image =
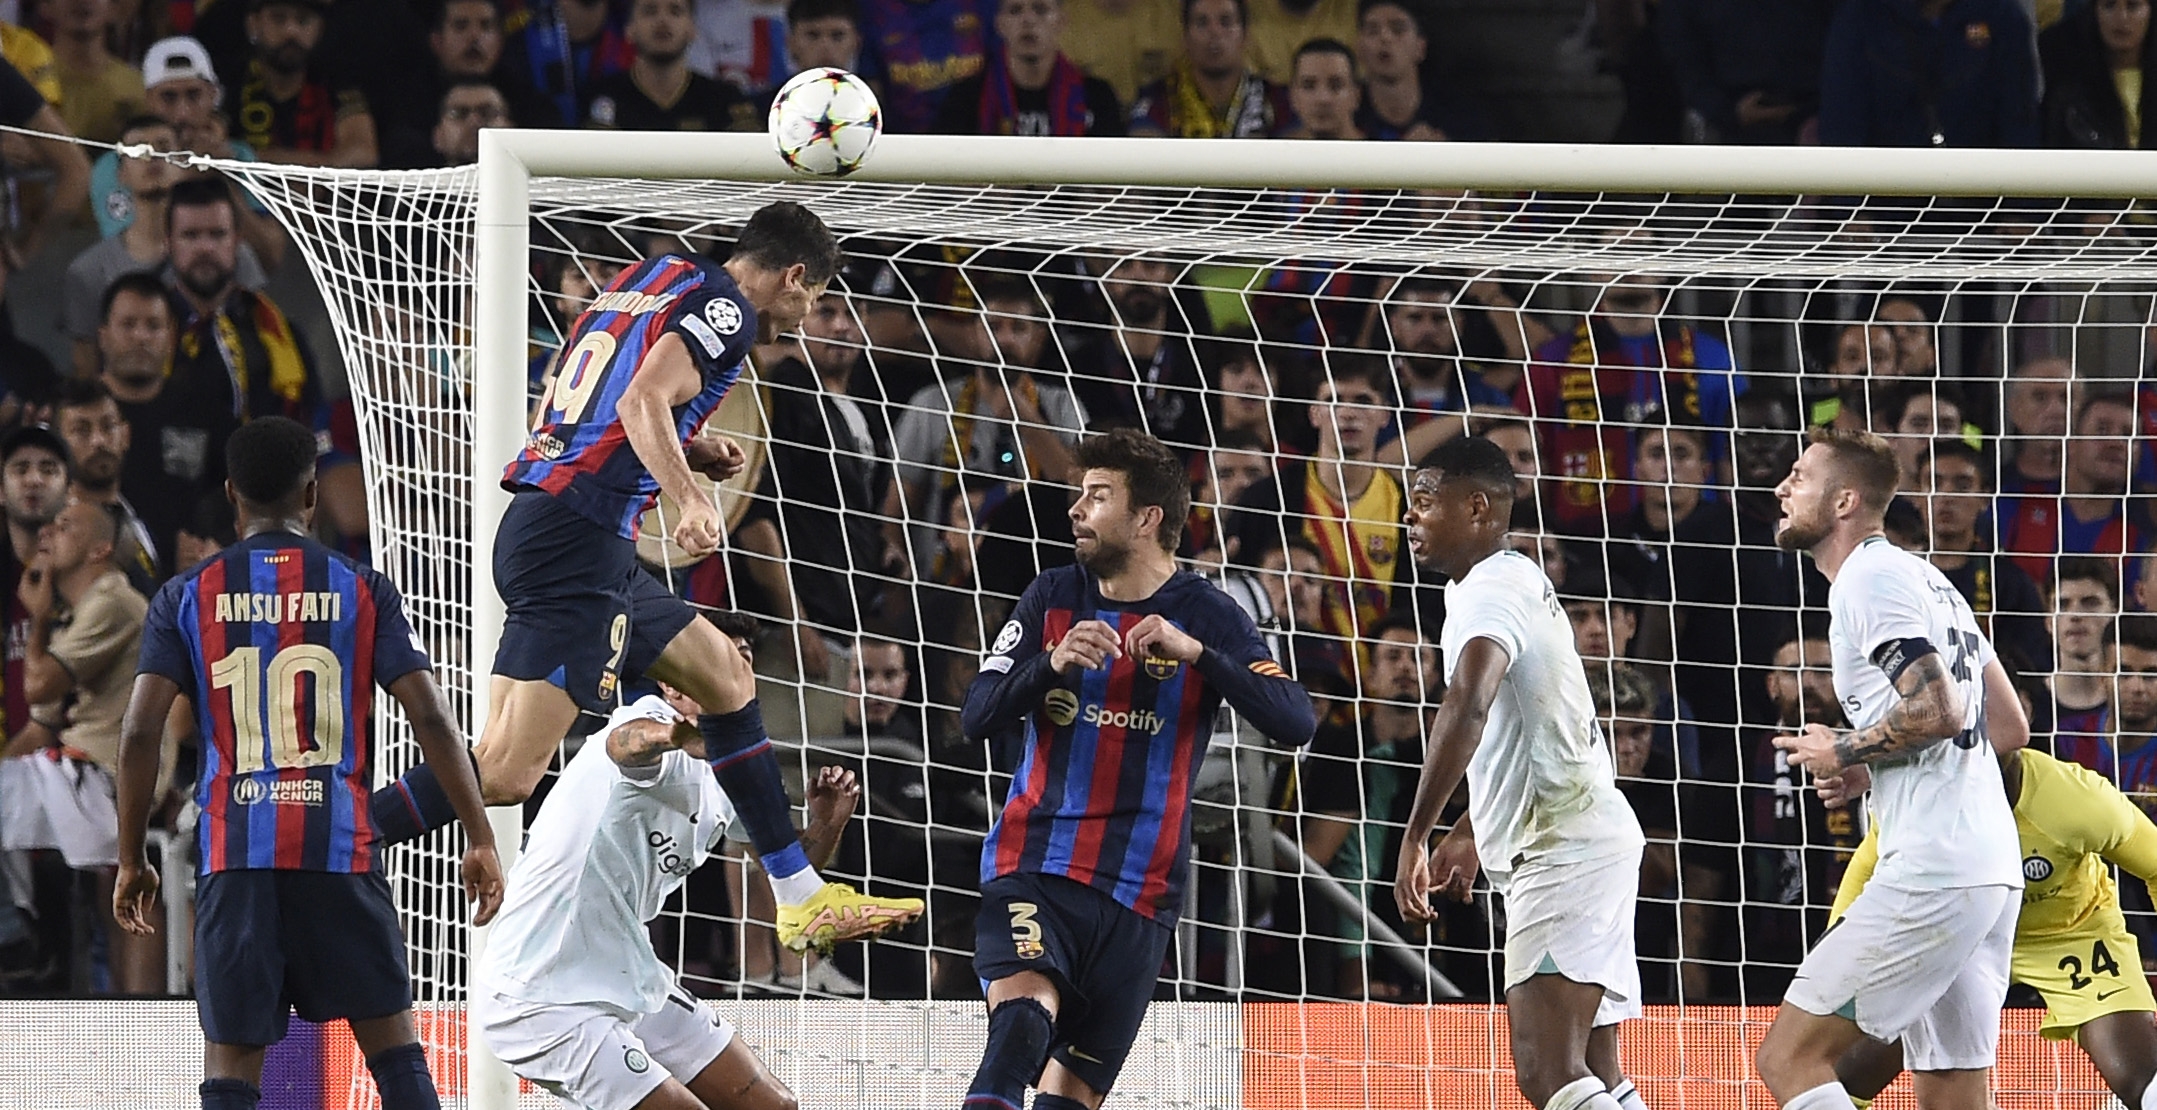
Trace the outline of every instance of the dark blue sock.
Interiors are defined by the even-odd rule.
[[[808,868],[809,862],[800,848],[792,819],[792,806],[781,777],[779,763],[766,734],[758,701],[752,700],[741,709],[730,713],[701,715],[698,724],[706,746],[706,755],[721,785],[739,815],[769,875],[783,878]]]
[[[198,1087],[202,1110],[256,1110],[260,1097],[260,1092],[256,1085],[235,1078],[205,1079]]]
[[[455,821],[456,813],[433,768],[422,762],[395,782],[370,795],[370,818],[377,831],[377,845],[385,847],[420,838]],[[477,775],[476,756],[472,766]]]
[[[367,1065],[375,1080],[384,1110],[440,1110],[440,1101],[421,1045],[415,1042],[382,1051],[367,1059]]]
[[[1032,1110],[1089,1110],[1085,1103],[1063,1096],[1037,1092],[1032,1104]]]
[[[1053,1019],[1044,1006],[1033,998],[1022,997],[1004,1002],[991,1012],[982,1063],[968,1090],[964,1103],[966,1110],[1024,1110],[1026,1088],[1037,1082],[1047,1059],[1054,1026]]]

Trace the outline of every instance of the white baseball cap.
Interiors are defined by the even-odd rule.
[[[145,54],[142,67],[145,88],[152,88],[167,82],[190,78],[199,78],[221,88],[206,48],[196,38],[176,36],[160,40],[149,47]]]

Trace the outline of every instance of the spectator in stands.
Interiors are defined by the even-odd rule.
[[[23,647],[22,676],[38,727],[10,739],[8,753],[20,756],[25,745],[42,739],[52,747],[28,756],[31,765],[16,768],[43,784],[27,794],[38,801],[53,842],[73,868],[96,871],[99,895],[93,914],[105,939],[113,994],[164,994],[164,945],[161,937],[137,937],[117,928],[108,910],[117,861],[117,814],[113,808],[112,781],[117,772],[120,724],[131,691],[148,601],[112,562],[119,536],[116,521],[102,506],[77,499],[42,530],[38,556],[18,588],[18,602],[29,617],[29,636]],[[157,794],[161,797],[172,780],[178,745],[168,740],[161,754]]]
[[[1656,17],[1663,52],[1683,94],[1686,110],[1698,120],[1705,140],[1718,143],[1790,145],[1818,110],[1820,76],[1830,5],[1807,0],[1663,0]]]
[[[913,395],[893,431],[898,473],[885,507],[886,529],[894,546],[910,545],[916,577],[934,577],[941,533],[982,520],[1010,491],[1009,483],[1031,481],[1065,482],[1070,478],[1071,452],[1088,416],[1068,388],[1037,375],[1051,346],[1047,310],[1034,286],[1022,280],[981,280],[974,283],[995,353],[994,362],[978,365],[973,373],[927,387]],[[912,522],[911,538],[901,532],[901,521]]]
[[[1194,138],[1246,138],[1271,136],[1293,118],[1285,89],[1269,81],[1252,66],[1247,51],[1247,11],[1245,0],[1183,0],[1183,54],[1166,77],[1141,88],[1131,107],[1130,134]]]
[[[125,191],[134,217],[119,232],[85,249],[70,263],[65,274],[61,318],[62,329],[74,342],[74,366],[78,376],[96,373],[98,315],[107,287],[122,274],[161,271],[168,261],[167,210],[173,186],[183,179],[219,180],[197,176],[162,158],[128,156],[118,159],[117,185]],[[177,135],[172,125],[152,115],[130,120],[121,141],[146,145],[155,150],[176,150]],[[261,290],[269,279],[254,248],[243,242],[238,247],[234,280],[242,289]]]
[[[2157,72],[2157,36],[2150,36],[2150,6],[2147,0],[2093,0],[2044,31],[2039,40],[2043,74],[2043,139],[2047,147],[2107,149],[2157,149],[2157,90],[2148,78]]]
[[[1744,882],[1740,956],[1745,963],[1744,988],[1747,1002],[1778,997],[1787,987],[1797,964],[1823,931],[1845,864],[1862,838],[1856,803],[1826,808],[1806,776],[1793,769],[1773,739],[1814,723],[1837,729],[1847,727],[1832,684],[1832,650],[1824,627],[1810,627],[1802,638],[1793,638],[1777,647],[1765,685],[1776,714],[1771,724],[1753,729],[1746,750]]]
[[[735,86],[691,71],[685,59],[696,32],[688,0],[633,0],[625,33],[637,55],[627,70],[599,78],[593,85],[586,126],[630,130],[695,131],[753,130],[757,125],[755,105]]]
[[[1920,463],[1935,441],[1944,438],[1959,439],[1976,434],[1975,426],[1965,426],[1963,394],[1953,383],[1932,380],[1908,383],[1886,393],[1874,413],[1874,428],[1887,439],[1900,467],[1901,489],[1914,489],[1921,477]]]
[[[1381,457],[1404,464],[1419,459],[1461,431],[1462,422],[1449,415],[1479,409],[1512,409],[1528,349],[1551,338],[1551,330],[1525,313],[1500,284],[1489,280],[1466,283],[1427,277],[1402,278],[1372,314],[1385,333],[1370,336],[1367,346],[1391,346],[1404,414],[1400,436],[1383,444]]]
[[[933,133],[946,95],[953,85],[984,70],[993,46],[990,30],[997,14],[996,0],[861,0],[861,20],[863,31],[860,73],[878,86],[886,128],[895,132]]]
[[[1801,376],[1799,386],[1809,426],[1838,426],[1853,429],[1871,429],[1871,397],[1880,386],[1873,380],[1896,377],[1894,333],[1880,324],[1851,323],[1836,327],[1833,346],[1823,373]]]
[[[458,88],[489,87],[500,102],[499,119],[480,126],[548,126],[554,124],[554,106],[534,90],[515,66],[504,63],[504,38],[496,0],[446,0],[438,8],[427,41],[434,66],[427,81],[416,81],[403,109],[382,122],[382,163],[385,168],[423,168],[470,163],[442,150],[446,144],[455,150],[459,144],[442,142],[441,125],[448,112],[446,102]],[[481,94],[468,90],[461,99],[472,105]]]
[[[2038,79],[2033,25],[2019,0],[1853,0],[1840,6],[1829,27],[1820,86],[1819,140],[1837,146],[1966,147],[2035,147],[2039,144]]]
[[[534,0],[522,18],[511,17],[505,51],[512,68],[550,102],[553,111],[552,126],[577,126],[587,119],[595,88],[602,78],[625,71],[634,59],[634,51],[624,37],[606,0]]]
[[[1605,568],[1603,559],[1592,552],[1587,558],[1568,564],[1558,598],[1573,629],[1576,649],[1590,675],[1637,668],[1650,675],[1657,688],[1657,721],[1676,722],[1656,728],[1655,749],[1675,767],[1698,765],[1700,746],[1696,713],[1671,690],[1665,668],[1650,669],[1639,666],[1648,654],[1638,643],[1644,629],[1667,629],[1666,603],[1622,574]]]
[[[1100,289],[1110,309],[1108,327],[1086,330],[1070,348],[1073,389],[1096,427],[1127,426],[1139,428],[1181,450],[1201,449],[1210,442],[1205,394],[1199,366],[1188,337],[1202,330],[1176,295],[1177,267],[1162,259],[1134,256],[1117,260],[1100,278]]]
[[[1198,564],[1217,565],[1225,563],[1224,537],[1221,528],[1223,518],[1250,487],[1274,473],[1273,459],[1264,444],[1246,431],[1237,430],[1215,434],[1212,449],[1194,458],[1193,511],[1185,530],[1185,547]]]
[[[1738,658],[1735,622],[1738,588],[1729,554],[1737,541],[1729,502],[1709,495],[1710,473],[1708,432],[1697,427],[1674,425],[1640,432],[1632,470],[1641,492],[1634,510],[1614,526],[1607,552],[1613,568],[1657,595],[1673,599],[1671,634],[1675,660],[1674,683],[1677,694],[1693,707],[1691,719],[1705,726],[1734,726],[1739,720],[1738,690],[1732,680]],[[1703,740],[1701,764],[1679,764],[1686,776],[1724,784],[1739,781],[1733,736],[1719,728]]]
[[[1131,103],[1141,87],[1166,78],[1181,49],[1181,28],[1177,5],[1150,0],[1065,0],[1066,53],[1089,74],[1107,81],[1121,104]]]
[[[787,49],[790,29],[788,0],[694,0],[691,10],[696,31],[686,61],[692,71],[749,92],[760,110],[767,106],[757,93],[773,89],[800,69],[813,68],[810,64],[792,64]]]
[[[10,279],[21,267],[21,258],[14,246],[0,239],[0,428],[11,427],[35,415],[50,399],[60,378],[49,359],[40,348],[16,335],[12,312],[6,310],[6,296]]]
[[[1628,484],[1630,464],[1636,453],[1635,428],[1681,421],[1717,430],[1731,427],[1733,401],[1748,388],[1748,379],[1734,371],[1730,349],[1718,338],[1663,316],[1668,296],[1660,279],[1638,274],[1607,279],[1593,311],[1567,336],[1556,337],[1539,348],[1522,388],[1522,408],[1538,422],[1546,469],[1561,479],[1551,509],[1551,524],[1564,532],[1600,533],[1635,506],[1635,490]],[[1721,445],[1717,442],[1711,464],[1721,467]]]
[[[1441,691],[1426,687],[1426,677],[1437,665],[1437,649],[1410,620],[1390,619],[1372,630],[1371,662],[1351,728],[1326,730],[1323,740],[1315,741],[1298,781],[1303,795],[1302,851],[1340,881],[1371,912],[1397,930],[1400,926],[1396,911],[1382,894],[1398,854],[1424,753],[1424,741]],[[1390,961],[1374,960],[1361,920],[1337,913],[1334,933],[1342,942],[1330,992],[1340,998],[1399,999],[1412,996],[1420,985],[1399,975]],[[1481,946],[1488,934],[1469,936],[1462,913],[1442,915],[1430,940],[1435,946]]]
[[[441,166],[471,165],[477,162],[479,133],[484,128],[515,127],[515,120],[508,102],[500,89],[487,81],[476,79],[458,79],[443,93],[430,147],[433,164]]]
[[[2014,370],[2006,386],[2004,402],[2006,454],[2000,488],[2002,495],[2057,494],[2060,488],[2068,426],[2071,365],[2065,358],[2047,357],[2028,360]]]
[[[6,518],[8,543],[0,552],[0,629],[6,636],[5,660],[0,672],[0,727],[11,743],[20,742],[32,750],[44,740],[26,735],[33,724],[24,671],[25,654],[33,618],[23,602],[20,589],[25,570],[35,564],[43,530],[66,507],[69,463],[63,441],[45,424],[22,425],[0,439],[0,506]]]
[[[897,597],[888,611],[885,582],[904,576],[905,552],[889,545],[877,514],[889,495],[891,433],[885,408],[850,396],[851,379],[864,362],[859,323],[847,296],[831,291],[818,302],[800,327],[801,338],[781,360],[765,361],[762,379],[768,389],[771,444],[754,503],[735,531],[736,544],[746,553],[767,557],[745,561],[770,611],[796,623],[804,680],[837,683],[830,667],[867,623],[898,616]]]
[[[198,360],[174,361],[177,331],[174,310],[165,286],[154,274],[138,273],[121,276],[106,291],[102,302],[103,316],[97,339],[101,365],[99,381],[109,390],[130,433],[120,475],[120,494],[138,511],[149,534],[149,547],[158,553],[160,577],[194,565],[177,552],[177,534],[192,521],[205,497],[221,497],[224,478],[224,443],[238,423],[224,369]]]
[[[1992,503],[1982,454],[1960,439],[1937,440],[1919,462],[1919,480],[1910,487],[1927,521],[1929,559],[1963,595],[2004,661],[2014,673],[2048,673],[2052,668],[2052,644],[2046,627],[2044,598],[2035,582],[2011,560],[1996,553],[1978,529]]]
[[[299,165],[370,169],[379,163],[376,124],[365,95],[357,85],[336,82],[310,65],[312,57],[322,39],[327,0],[250,0],[247,29],[254,53],[244,80],[225,106],[230,127],[265,161]]]
[[[2157,614],[2137,613],[2119,617],[2116,668],[2118,711],[2113,720],[2112,737],[2119,764],[2117,782],[2120,788],[2149,812],[2157,813]]]
[[[61,116],[75,135],[105,144],[118,140],[123,122],[143,112],[144,90],[142,73],[107,49],[107,39],[115,14],[114,0],[55,0],[44,8],[52,27],[56,76],[62,89]]]
[[[2147,550],[2149,534],[2141,497],[2130,495],[2129,482],[2134,413],[2132,396],[2121,392],[2090,390],[2078,402],[2065,450],[2061,493],[2058,497],[2032,493],[1999,498],[1993,508],[2001,549],[2013,555],[2026,572],[2039,581],[2048,574],[2053,555],[2080,554],[2116,556]]]
[[[1888,329],[1894,340],[1896,352],[1894,375],[1898,377],[1931,379],[1940,376],[1936,338],[1937,327],[1933,313],[1917,296],[1909,294],[1892,294],[1880,300],[1874,319]]]
[[[1063,0],[998,0],[994,23],[1002,48],[992,54],[980,71],[953,84],[940,105],[935,131],[949,134],[1064,136],[1120,136],[1126,132],[1121,105],[1109,83],[1088,75],[1061,50],[1064,27]]]
[[[1489,439],[1504,451],[1515,474],[1515,517],[1520,518],[1523,507],[1538,511],[1535,522],[1539,524],[1539,505],[1541,494],[1541,470],[1533,430],[1525,420],[1509,414],[1495,413],[1478,419],[1477,434]]]
[[[838,68],[852,72],[859,68],[858,58],[863,43],[858,2],[854,0],[790,0],[786,10],[786,51],[789,64],[794,71],[820,67]]]
[[[1203,348],[1210,388],[1207,399],[1213,411],[1209,424],[1216,439],[1234,433],[1247,433],[1270,454],[1280,449],[1273,404],[1280,396],[1276,379],[1266,361],[1266,354],[1247,332],[1217,340]]]
[[[2115,771],[2115,754],[2109,743],[2113,688],[2112,626],[2120,611],[2118,569],[2108,560],[2089,557],[2063,557],[2050,580],[2049,607],[2057,662],[2046,695],[2031,716],[2033,741],[2061,759],[2082,764],[2112,779]]]
[[[54,426],[65,442],[73,462],[70,490],[72,499],[105,509],[116,525],[111,563],[126,573],[131,584],[146,597],[153,595],[160,578],[159,567],[164,563],[150,531],[121,491],[122,472],[132,433],[114,398],[102,383],[94,379],[69,379],[62,387],[54,408]]]
[[[1248,488],[1229,520],[1229,559],[1244,565],[1297,537],[1317,549],[1329,585],[1319,617],[1324,634],[1351,643],[1381,622],[1409,590],[1414,577],[1401,519],[1406,495],[1394,471],[1376,461],[1376,439],[1392,406],[1390,367],[1374,355],[1335,354],[1307,417],[1318,435],[1317,450],[1311,459],[1287,462],[1276,475]]]
[[[1268,594],[1270,607],[1286,630],[1292,674],[1307,682],[1318,676],[1329,676],[1345,684],[1356,671],[1348,643],[1326,631],[1327,598],[1340,584],[1328,578],[1322,554],[1302,535],[1291,535],[1285,544],[1277,544],[1255,561],[1256,573]]]
[[[1657,700],[1653,684],[1640,672],[1627,668],[1605,672],[1590,668],[1589,684],[1599,721],[1610,737],[1619,789],[1633,809],[1647,840],[1641,862],[1640,901],[1636,909],[1636,940],[1644,998],[1667,1002],[1678,997],[1672,968],[1680,949],[1674,901],[1679,897],[1677,845],[1678,829],[1676,774],[1666,755],[1658,756],[1651,739],[1660,721],[1655,712]]]
[[[89,163],[78,145],[68,141],[69,129],[57,110],[11,65],[0,61],[0,124],[42,132],[46,136],[29,139],[24,147],[32,161],[54,174],[41,209],[34,218],[25,213],[16,217],[9,228],[25,258],[34,255],[47,232],[60,232],[75,220],[84,203],[88,191]]]
[[[1287,83],[1293,74],[1295,54],[1303,44],[1322,38],[1344,43],[1356,36],[1356,4],[1350,0],[1247,0],[1243,17],[1252,65],[1268,82]]]
[[[1368,137],[1356,124],[1361,98],[1354,55],[1345,44],[1333,39],[1315,39],[1303,44],[1295,53],[1288,84],[1290,106],[1294,122],[1280,133],[1283,138],[1361,140]]]
[[[1450,101],[1425,78],[1429,44],[1428,12],[1424,0],[1363,0],[1358,4],[1356,55],[1365,83],[1355,125],[1369,138],[1382,141],[1479,140],[1494,137],[1482,113],[1471,106]]]

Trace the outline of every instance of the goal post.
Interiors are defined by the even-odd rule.
[[[526,439],[529,346],[557,291],[534,281],[534,257],[585,261],[562,228],[596,232],[607,263],[634,260],[649,234],[718,240],[763,203],[788,198],[813,206],[845,241],[923,247],[912,257],[877,255],[896,285],[849,291],[853,302],[922,324],[974,277],[1030,283],[1046,303],[1055,354],[1106,325],[1060,313],[1071,261],[1095,284],[1117,263],[1162,256],[1175,259],[1174,291],[1254,317],[1267,299],[1323,318],[1339,293],[1320,284],[1270,290],[1261,278],[1299,269],[1363,273],[1375,288],[1424,272],[1509,278],[1575,316],[1623,275],[1653,275],[1704,305],[1668,311],[1749,351],[1806,344],[1817,324],[1848,321],[1819,304],[1860,301],[1897,281],[2022,303],[2064,289],[2045,326],[2070,327],[2113,292],[2157,285],[2157,251],[2140,224],[2121,214],[2089,236],[2045,227],[1977,237],[1957,215],[1860,230],[1852,214],[1967,208],[2062,222],[2066,198],[2137,198],[2157,193],[2146,152],[1911,150],[885,136],[861,171],[838,181],[794,176],[760,134],[484,130],[477,169],[373,173],[216,162],[278,216],[321,281],[359,405],[377,558],[405,591],[476,739],[488,712],[488,668],[504,619],[491,577],[491,547],[507,499],[498,476]],[[1228,857],[1199,865],[1237,893],[1199,924],[1228,970],[1187,975],[1185,1000],[1160,1005],[1118,1096],[1143,1105],[1246,1105],[1297,1110],[1344,1105],[1452,1106],[1445,1084],[1476,1092],[1474,1105],[1512,1106],[1500,1008],[1448,1007],[1436,1017],[1309,992],[1285,997],[1239,979],[1246,936],[1289,963],[1336,939],[1302,919],[1283,925],[1243,906],[1245,873],[1277,885],[1332,884],[1309,901],[1382,900],[1390,873],[1348,878],[1282,853],[1305,843],[1293,805],[1239,789]],[[911,994],[907,1003],[745,1004],[731,1011],[791,1069],[838,1059],[846,1083],[910,1083],[887,1104],[945,1102],[979,1045],[972,1007]],[[1758,1106],[1740,1051],[1760,1030],[1759,1010],[1682,999],[1642,1024],[1651,1105]],[[395,858],[418,977],[434,976],[428,1000],[454,1010],[485,942],[454,893],[456,856],[445,835]],[[2012,1025],[2018,1076],[2068,1106],[2092,1089],[2079,1056],[2036,1041],[2027,1021]],[[517,1082],[453,1021],[424,1028],[436,1049],[468,1055],[461,1087],[479,1110],[520,1105]],[[1336,349],[1396,354],[1385,335],[1319,323],[1314,334],[1261,337],[1323,376]],[[1485,960],[1492,935],[1421,945],[1393,971]],[[979,606],[907,647],[980,648]],[[522,838],[518,809],[490,812],[506,867]],[[415,756],[385,709],[386,774]],[[935,937],[906,951],[931,973],[958,953]],[[1802,357],[1754,374],[1792,387],[1815,367]],[[2153,320],[2143,307],[2105,323],[2119,338]],[[940,351],[931,361],[944,377],[981,357]],[[1266,421],[1303,421],[1284,393]],[[918,674],[926,710],[952,707]],[[1174,955],[1180,968],[1197,964],[1195,940]],[[1210,406],[1226,391],[1209,375],[1202,388]],[[1985,327],[2021,326],[2013,307]],[[2007,354],[1983,378],[2003,386]],[[1742,911],[1752,892],[1719,894]],[[1396,943],[1372,927],[1369,950]],[[1207,343],[1195,324],[1175,342]],[[1384,760],[1357,754],[1359,773]]]

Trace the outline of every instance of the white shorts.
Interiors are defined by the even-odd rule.
[[[2000,1013],[2008,987],[2020,891],[2004,885],[1918,890],[1868,883],[1846,913],[1806,955],[1785,995],[1785,1003],[1816,1015],[1839,1015],[1853,1020],[1866,1035],[1884,1042],[1903,1041],[1905,1065],[1912,1071],[1979,1069],[1993,1066],[2000,1027]]]
[[[1564,864],[1527,864],[1509,873],[1489,872],[1493,888],[1503,897],[1507,924],[1504,986],[1508,990],[1537,974],[1554,973],[1572,981],[1602,986],[1605,992],[1593,1021],[1594,1028],[1612,1025],[1641,1015],[1639,968],[1636,955],[1635,920],[1642,856],[1636,851],[1620,856]]]
[[[736,1030],[725,1018],[676,987],[658,1012],[640,1015],[601,1003],[560,1004],[531,1002],[490,992],[477,992],[474,1009],[486,1046],[519,1076],[586,1110],[631,1110],[671,1076],[688,1084],[729,1046]]]
[[[69,868],[84,870],[117,866],[117,819],[113,778],[98,765],[47,751],[0,761],[0,850],[58,849]]]

